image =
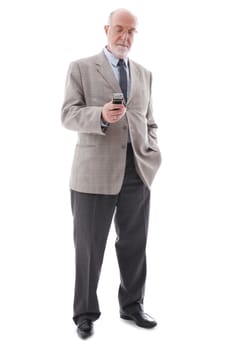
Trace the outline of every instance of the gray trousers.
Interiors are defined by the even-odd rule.
[[[122,311],[132,312],[142,308],[146,275],[146,246],[149,216],[150,198],[150,191],[144,184],[139,177],[136,172],[134,164],[134,158],[131,144],[128,144],[126,166],[124,179],[121,190],[118,195],[107,195],[82,193],[71,190],[71,201],[74,224],[74,236],[76,267],[73,320],[76,323],[85,318],[96,320],[100,315],[97,293],[98,283],[107,239],[113,217],[114,216],[115,225],[117,237],[115,245],[118,261],[120,271],[121,281],[118,294],[120,307]]]

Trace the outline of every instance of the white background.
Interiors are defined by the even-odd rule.
[[[232,215],[233,181],[232,158],[233,147],[232,134],[233,59],[232,40],[233,27],[231,1],[224,0],[96,1],[60,0],[16,1],[6,0],[0,4],[1,47],[0,82],[1,115],[0,132],[1,171],[0,190],[1,212],[0,265],[1,273],[0,302],[0,339],[2,349],[89,349],[101,347],[168,350],[233,349],[232,256]],[[72,319],[74,258],[68,182],[76,135],[61,127],[60,116],[66,74],[70,61],[100,52],[106,42],[103,27],[111,10],[125,6],[139,17],[139,30],[130,57],[150,69],[154,77],[154,103],[155,119],[159,126],[158,137],[164,161],[153,184],[150,231],[148,245],[148,275],[144,310],[156,318],[159,327],[150,331],[139,329],[119,319],[117,297],[119,277],[114,248],[115,234],[112,228],[109,238],[99,288],[99,295],[102,317],[95,325],[95,336],[84,343],[77,337]]]

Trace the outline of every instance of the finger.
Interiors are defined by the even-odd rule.
[[[111,104],[110,109],[111,110],[121,110],[125,108],[124,105],[120,104]]]
[[[112,119],[113,122],[117,122],[119,119],[119,117],[115,116],[113,116]]]
[[[123,112],[123,110],[121,109],[116,109],[112,111],[112,115],[121,115]]]

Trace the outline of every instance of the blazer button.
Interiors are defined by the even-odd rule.
[[[122,145],[122,149],[126,149],[126,145]]]
[[[127,128],[126,124],[124,127],[123,125],[123,129],[126,130]]]

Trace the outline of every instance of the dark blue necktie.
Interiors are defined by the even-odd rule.
[[[127,102],[127,76],[126,67],[125,63],[123,59],[119,59],[118,64],[119,68],[119,72],[120,80],[119,82],[122,92],[123,93],[125,102]]]

